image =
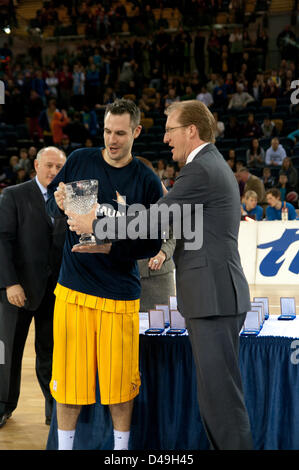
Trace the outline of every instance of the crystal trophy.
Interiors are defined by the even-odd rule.
[[[89,213],[97,202],[98,192],[98,180],[82,180],[65,184],[65,195],[66,193],[64,204],[65,209],[78,214],[85,214]],[[96,241],[94,235],[87,233],[82,233],[79,239],[79,245],[95,245]]]

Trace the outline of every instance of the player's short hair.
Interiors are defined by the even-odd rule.
[[[109,112],[114,115],[122,115],[126,113],[130,115],[130,120],[131,126],[133,130],[140,124],[141,114],[140,110],[132,100],[122,98],[118,98],[114,102],[107,105],[104,116],[104,120]]]

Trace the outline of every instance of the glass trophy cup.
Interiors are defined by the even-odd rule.
[[[86,214],[91,211],[93,206],[97,203],[98,189],[98,180],[82,180],[65,184],[65,196],[64,205],[65,209],[78,214]],[[79,245],[95,245],[96,241],[94,235],[87,233],[82,233],[79,239]]]

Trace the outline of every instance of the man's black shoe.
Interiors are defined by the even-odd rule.
[[[7,420],[11,417],[12,413],[5,413],[1,415],[0,416],[0,428],[1,428],[6,424]]]

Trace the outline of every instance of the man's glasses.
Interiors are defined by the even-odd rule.
[[[172,127],[165,128],[165,134],[169,134],[172,131],[176,129],[181,128],[187,127],[190,125],[184,125],[180,126]]]

